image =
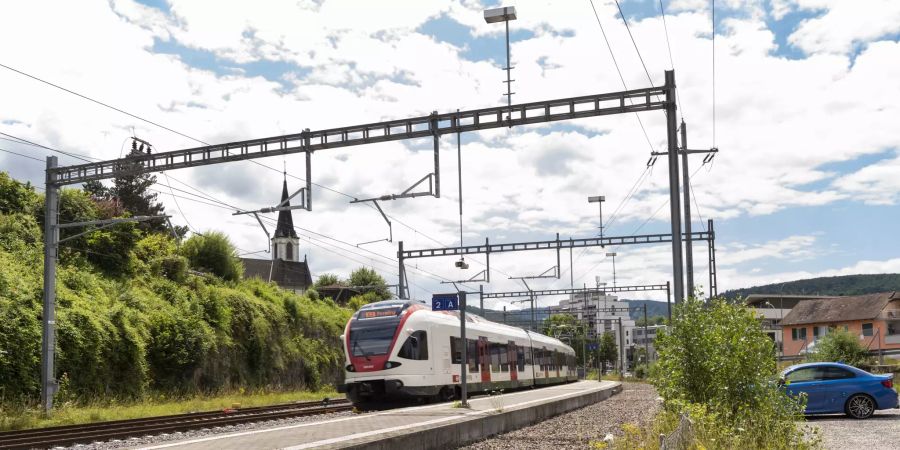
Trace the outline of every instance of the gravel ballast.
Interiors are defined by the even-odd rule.
[[[819,428],[822,438],[823,444],[826,449],[858,449],[873,450],[890,449],[895,450],[900,448],[900,410],[896,409],[877,411],[870,419],[858,420],[841,415],[815,416],[807,418],[808,424]]]
[[[232,433],[267,428],[272,428],[297,424],[321,421],[350,416],[355,414],[349,411],[342,412],[265,421],[189,431],[140,437],[123,440],[115,440],[90,444],[80,444],[67,448],[75,450],[104,450],[146,447],[173,441],[201,438],[214,435]]]
[[[621,425],[627,423],[640,425],[652,419],[659,408],[656,391],[651,385],[644,383],[629,383],[625,382],[622,392],[604,401],[553,418],[531,426],[472,444],[463,448],[469,450],[502,449],[556,450],[575,448],[589,448],[589,442],[602,441],[607,434],[622,435]]]

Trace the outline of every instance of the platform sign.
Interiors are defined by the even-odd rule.
[[[432,311],[450,311],[459,310],[459,299],[458,294],[434,294],[432,300]]]
[[[589,343],[588,346],[588,350],[593,351],[595,351],[599,349],[599,344],[597,343]]]

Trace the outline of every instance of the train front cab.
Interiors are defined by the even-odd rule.
[[[338,391],[346,393],[348,399],[355,403],[392,398],[418,398],[438,395],[438,390],[429,380],[433,364],[429,357],[435,353],[428,326],[415,319],[414,312],[425,309],[423,305],[415,302],[388,301],[367,305],[354,315],[348,323],[344,334],[346,383],[338,386]]]

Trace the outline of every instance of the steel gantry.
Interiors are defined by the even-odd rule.
[[[490,255],[496,253],[544,250],[557,250],[557,264],[559,264],[559,252],[564,249],[592,247],[598,247],[676,242],[680,245],[681,239],[672,239],[672,234],[655,234],[624,236],[613,236],[571,239],[560,239],[558,233],[555,240],[492,244],[486,237],[484,245],[475,245],[439,248],[408,250],[404,250],[402,241],[398,242],[399,282],[401,287],[406,286],[405,265],[405,260],[417,258],[460,256],[476,254],[484,254],[486,258],[486,279],[490,281]],[[707,241],[709,249],[710,285],[710,298],[716,295],[715,290],[715,236],[712,225],[712,219],[708,219],[708,231],[693,232],[682,236],[687,241]],[[583,292],[583,289],[559,289],[552,292],[561,293]],[[593,289],[597,291],[618,292],[617,287]],[[675,298],[676,303],[680,301],[677,294]],[[405,292],[405,288],[401,288],[400,293]],[[679,279],[675,278],[676,285]]]
[[[674,71],[665,71],[665,86],[638,89],[446,113],[433,113],[423,116],[313,131],[306,129],[299,133],[260,138],[149,154],[134,154],[124,158],[58,167],[55,158],[48,158],[46,171],[45,252],[45,281],[43,318],[45,330],[42,355],[42,367],[52,367],[55,304],[50,293],[55,289],[55,265],[58,218],[57,206],[59,190],[62,186],[112,178],[123,175],[134,175],[276,156],[304,153],[306,157],[306,176],[305,207],[312,209],[311,156],[314,151],[384,142],[432,137],[434,147],[434,197],[440,197],[439,140],[441,135],[601,116],[659,110],[667,111],[670,189],[670,200],[673,205],[671,220],[672,226],[673,267],[676,300],[682,298],[681,219],[678,213],[679,193],[674,119],[676,106]],[[48,370],[41,375],[42,405],[48,412],[52,407],[52,394],[56,385],[54,371]]]

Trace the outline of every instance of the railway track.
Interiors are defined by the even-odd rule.
[[[137,419],[133,419],[23,430],[0,432],[0,450],[15,449],[49,448],[106,441],[114,439],[122,439],[232,425],[269,420],[273,420],[338,412],[352,410],[352,404],[345,399],[327,400],[322,401],[300,402],[267,406],[181,414]]]

